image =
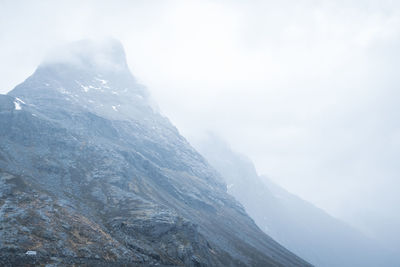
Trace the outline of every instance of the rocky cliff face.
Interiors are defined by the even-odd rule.
[[[6,95],[0,96],[0,265],[8,266],[52,263],[58,265],[82,264],[92,266],[147,264],[181,266],[308,266],[308,264],[281,246],[261,231],[247,215],[241,205],[228,195],[223,180],[178,132],[172,124],[152,107],[146,89],[137,82],[128,69],[122,45],[113,40],[98,44],[87,40],[63,47],[63,53],[52,56],[39,66],[33,75]],[[38,251],[36,256],[23,255],[28,250]]]

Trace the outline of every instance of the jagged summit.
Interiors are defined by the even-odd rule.
[[[54,107],[54,103],[58,103],[58,106],[72,108],[79,110],[84,109],[102,116],[117,118],[137,117],[154,109],[150,103],[149,94],[146,88],[139,83],[131,73],[127,64],[124,49],[121,43],[115,39],[95,40],[87,39],[70,43],[53,49],[32,75],[23,83],[10,92],[9,95],[18,97],[32,105]]]

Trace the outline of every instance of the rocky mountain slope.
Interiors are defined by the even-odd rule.
[[[30,265],[51,263],[62,266],[77,264],[89,266],[133,266],[137,264],[179,266],[309,266],[309,264],[287,250],[261,231],[236,200],[227,193],[225,184],[217,172],[195,151],[170,122],[153,108],[148,93],[130,73],[121,44],[113,39],[100,43],[82,41],[67,45],[46,59],[29,78],[6,95],[0,96],[0,266]],[[27,250],[37,251],[37,256],[24,255]]]
[[[263,231],[289,249],[316,266],[336,267],[369,266],[399,266],[400,259],[352,227],[332,217],[320,209],[281,188],[266,177],[259,177],[252,162],[246,157],[231,150],[229,146],[217,136],[211,134],[205,139],[198,142],[195,146],[222,175],[226,180],[229,193],[242,203],[248,213]]]

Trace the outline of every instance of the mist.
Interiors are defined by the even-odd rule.
[[[359,229],[369,236],[398,247],[400,240],[399,181],[400,165],[396,162],[400,155],[399,78],[400,11],[400,4],[392,1],[281,1],[220,1],[1,1],[0,6],[0,93],[7,93],[31,74],[52,48],[68,41],[109,36],[120,40],[124,46],[130,68],[139,82],[147,87],[162,111],[190,141],[197,139],[210,130],[226,140],[238,151],[247,155],[255,164],[257,171],[289,191]]]

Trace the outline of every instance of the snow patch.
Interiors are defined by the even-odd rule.
[[[79,85],[80,85],[81,88],[86,92],[90,91],[89,90],[89,87],[87,86],[85,86],[78,81],[75,80],[75,82]]]
[[[71,93],[66,90],[62,87],[59,87],[58,89],[62,94],[71,95]]]
[[[91,89],[97,90],[104,91],[101,87],[97,87],[90,85],[89,84],[88,88]]]
[[[25,102],[20,99],[21,98],[16,97],[15,99],[19,102],[25,104],[27,104]]]
[[[21,110],[22,109],[20,103],[15,101],[14,100],[15,110]]]

